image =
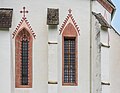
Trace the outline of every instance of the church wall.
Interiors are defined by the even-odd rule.
[[[21,19],[23,14],[19,13],[25,5],[26,8],[29,12],[26,16],[27,19],[36,35],[36,39],[33,39],[33,51],[32,49],[33,55],[32,63],[33,71],[33,77],[32,88],[15,88],[15,38],[12,39],[12,46],[8,46],[12,48],[12,69],[8,68],[13,71],[11,73],[11,83],[9,82],[12,86],[11,87],[11,93],[47,93],[50,89],[49,93],[56,92],[61,93],[65,93],[67,92],[72,93],[76,92],[77,93],[83,93],[83,90],[85,93],[89,93],[90,89],[90,71],[89,64],[90,66],[89,59],[90,61],[89,50],[90,44],[89,40],[90,36],[90,5],[90,1],[86,0],[78,0],[76,1],[77,2],[65,0],[67,1],[61,0],[57,0],[59,1],[53,0],[52,1],[44,0],[41,4],[41,0],[33,1],[26,0],[22,1],[22,0],[19,1],[15,0],[8,2],[7,0],[3,0],[3,5],[1,5],[5,8],[8,7],[13,8],[13,15],[12,26],[9,32],[10,37],[12,37],[12,34],[19,23]],[[75,20],[77,24],[80,28],[80,36],[78,36],[78,74],[79,72],[78,79],[78,86],[62,86],[62,50],[61,45],[62,47],[61,35],[59,35],[59,30],[62,24],[68,13],[68,9],[72,8],[72,13]],[[47,26],[46,22],[47,18],[47,8],[59,8],[59,24],[55,29],[51,29]],[[59,82],[58,83],[57,85],[48,85],[48,79],[55,81]],[[55,45],[48,45],[48,41],[51,41],[59,43]],[[48,65],[52,67],[53,64],[54,68],[50,70],[50,73],[51,73],[55,72],[56,74],[49,74],[48,75],[49,71]],[[55,59],[51,59],[53,58],[51,54],[53,54],[53,55]],[[2,89],[5,91],[5,87]],[[9,93],[10,92],[3,92],[5,93]],[[88,8],[83,8],[84,6]],[[54,61],[51,63],[49,62]],[[9,54],[11,53],[10,51]]]
[[[110,65],[109,60],[109,40],[110,36],[109,38],[109,32],[106,30],[102,30],[101,28],[101,45],[102,43],[101,50],[101,82],[104,83],[108,84],[107,83],[109,84],[110,82],[110,76],[109,69],[110,71],[109,65],[110,67],[109,63]],[[109,86],[110,85],[105,85],[103,83],[102,87],[102,93],[105,93],[110,91]],[[110,30],[109,28],[108,30]]]
[[[101,4],[97,1],[93,1],[92,3],[93,9],[92,7],[92,11],[97,13],[101,13],[104,18],[105,18],[108,23],[111,23],[111,15]]]
[[[115,31],[116,30],[112,28],[110,32],[110,93],[119,93],[120,91],[119,87],[120,83],[120,77],[119,73],[120,69],[120,35]]]
[[[110,91],[110,85],[109,87],[110,81],[110,76],[109,69],[110,71],[110,67],[109,63],[110,65],[109,60],[109,39],[110,39],[109,35],[109,31],[110,29],[107,30],[101,29],[101,77],[102,89],[102,93],[107,93],[105,92],[109,93]]]
[[[101,43],[107,46],[109,46],[109,32],[107,32],[111,29],[106,30],[102,30],[101,28]]]
[[[0,52],[0,57],[1,55],[0,60],[0,72],[1,76],[0,81],[1,83],[0,88],[1,86],[0,92],[5,93],[11,93],[11,75],[10,77],[11,73],[11,69],[10,71],[11,65],[11,52],[10,54],[11,50],[11,46],[10,48],[11,42],[10,44],[11,40],[9,34],[10,34],[8,29],[3,30],[5,29],[0,29],[0,40],[1,44],[0,49],[1,47]]]
[[[101,58],[101,77],[102,89],[102,93],[109,93],[110,91],[110,84],[109,86],[110,82],[110,75],[109,71],[110,69],[109,56],[109,48],[105,47],[101,47],[101,55],[102,53]],[[104,84],[103,85],[103,83],[104,83]]]
[[[96,93],[96,92],[101,93],[101,92],[104,93],[109,93],[110,89],[109,84],[110,84],[110,80],[109,76],[110,78],[109,72],[110,68],[109,67],[109,40],[110,36],[109,35],[109,30],[111,29],[106,29],[106,30],[101,28],[101,25],[96,18],[93,17],[92,20],[92,81],[93,79],[92,84],[93,89],[92,91]]]
[[[80,28],[80,35],[78,35],[78,86],[62,86],[62,79],[61,81],[62,75],[62,54],[61,56],[62,52],[62,38],[61,40],[62,36],[61,35],[59,36],[58,45],[58,73],[59,71],[58,76],[58,93],[64,93],[68,92],[71,93],[75,92],[78,93],[82,93],[83,91],[87,93],[90,91],[89,80],[90,82],[89,69],[89,41],[90,36],[89,33],[90,33],[89,22],[90,21],[89,18],[90,18],[89,16],[90,11],[89,11],[89,3],[86,3],[89,1],[83,0],[85,1],[81,0],[80,2],[75,2],[79,4],[78,7],[76,4],[77,8],[76,10],[75,7],[71,8],[72,9],[72,13],[75,20],[77,24]],[[67,14],[66,14],[67,9],[65,8],[63,10],[61,7],[60,12],[64,11],[64,13],[61,13],[60,17],[61,19],[60,24],[62,24],[64,19],[66,18]],[[83,9],[84,5],[87,7],[88,7],[87,10],[85,7],[84,11],[80,11]],[[85,18],[84,14],[89,15],[87,16]],[[64,10],[65,9],[66,9],[66,11]],[[71,7],[70,5],[69,7]]]
[[[55,26],[48,26],[48,30],[47,28],[48,32],[48,43],[49,41],[48,46],[48,93],[57,93],[58,85],[58,35],[59,33],[58,28],[55,24]],[[54,83],[56,84],[51,84]]]
[[[91,62],[92,60],[91,65],[91,81],[92,89],[92,93],[101,93],[101,50],[100,43],[101,33],[100,35],[101,31],[101,26],[98,21],[95,17],[96,16],[92,15],[92,26],[91,39],[92,37],[91,42]]]
[[[106,30],[105,30],[101,28],[100,29],[100,35],[101,49],[101,79],[102,89],[102,93],[109,93],[110,91],[110,84],[109,86],[110,82],[110,77],[109,79],[110,75],[109,72],[110,68],[108,67],[110,66],[109,63],[110,65],[109,60],[109,40],[110,36],[109,35],[110,29]],[[97,13],[101,13],[102,15],[109,24],[111,24],[111,15],[99,2],[95,1],[93,1],[93,11]]]

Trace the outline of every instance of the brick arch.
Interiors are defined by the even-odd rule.
[[[31,88],[32,86],[32,45],[33,39],[31,35],[27,29],[23,28],[22,30],[18,31],[18,32],[15,38],[15,87],[18,88]],[[27,41],[28,42],[27,45],[28,46],[27,49],[27,63],[28,69],[27,67],[28,73],[27,71],[28,75],[28,78],[27,76],[28,82],[27,84],[22,84],[22,80],[23,82],[22,77],[22,73],[23,69],[22,71],[23,64],[22,66],[23,60],[26,60],[21,57],[23,57],[22,52],[23,51],[25,50],[22,50],[23,46],[22,43],[23,41]]]
[[[70,23],[69,22],[63,31],[62,35],[65,36],[72,37],[76,37],[78,34],[76,31],[75,27]]]

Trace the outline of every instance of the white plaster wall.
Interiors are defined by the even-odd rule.
[[[91,48],[92,56],[90,57],[92,57],[91,61],[92,59],[91,68],[92,72],[91,76],[92,74],[91,78],[92,82],[91,81],[92,89],[92,93],[101,93],[101,51],[99,50],[101,50],[100,46],[100,42],[101,34],[100,36],[101,26],[98,21],[95,17],[96,16],[92,15],[92,32],[91,37],[92,39],[91,44]]]
[[[93,1],[92,5],[93,7],[92,6],[92,11],[97,13],[101,13],[102,15],[110,25],[111,23],[111,15],[101,4],[97,1]],[[106,16],[105,17],[105,15],[106,15]]]
[[[75,93],[73,92],[80,93],[89,93],[90,91],[90,54],[89,56],[90,52],[90,23],[89,25],[90,21],[90,4],[88,0],[80,0],[75,2],[76,5],[74,5],[74,3],[68,7],[74,6],[72,7],[74,8],[70,8],[74,11],[72,13],[75,20],[77,24],[80,28],[80,36],[78,36],[78,74],[79,72],[78,77],[78,86],[62,86],[62,79],[61,81],[62,75],[62,46],[61,48],[62,44],[61,35],[59,37],[58,51],[59,55],[57,56],[59,56],[58,63],[58,72],[61,72],[58,75],[59,86],[58,87],[58,93],[67,93],[65,92],[71,93]],[[67,14],[66,14],[67,12],[63,13],[60,13],[63,15],[60,15],[61,21],[60,19],[60,23],[61,25],[63,21],[66,18]],[[61,10],[60,11],[60,12],[64,10],[63,9]],[[85,7],[85,8],[82,7],[86,6]]]
[[[109,57],[109,48],[101,46],[101,82],[106,83],[110,83],[110,75],[109,74],[110,70]],[[105,46],[109,46],[109,32],[107,31],[101,30],[101,43],[105,45]],[[102,93],[109,93],[110,91],[110,86],[108,85],[102,85]]]
[[[51,44],[48,44],[48,82],[53,83],[58,83],[58,69],[57,71],[58,67],[58,51],[57,53],[58,49],[58,37],[59,33],[58,28],[56,25],[51,25],[53,26],[48,26],[48,42]],[[48,84],[48,93],[57,93],[57,90],[58,84]]]
[[[94,84],[92,84],[93,86],[93,93],[109,93],[110,90],[109,85],[101,85],[101,82],[108,83],[109,83],[110,79],[108,78],[110,77],[109,72],[110,68],[109,70],[109,48],[101,46],[101,43],[106,46],[109,46],[109,35],[107,30],[105,31],[101,29],[101,26],[96,18],[94,17],[92,21],[92,26],[93,24],[92,29],[93,29],[92,34],[92,41],[93,39],[92,44],[93,44],[92,49],[93,54],[92,57],[93,62],[91,63],[93,63],[92,66],[92,71],[93,69],[92,73],[93,77],[92,75],[93,79],[92,77],[93,81],[91,82]],[[99,46],[98,47],[96,42],[97,38],[97,37],[100,33],[100,39],[101,40],[97,41],[98,43]]]
[[[111,93],[110,90],[110,86],[104,85],[102,87],[102,93]]]
[[[110,75],[109,77],[109,69],[110,71],[109,66],[109,49],[104,47],[102,47],[101,50],[101,55],[102,53],[101,58],[101,63],[102,67],[101,68],[102,82],[107,82],[108,84],[110,80],[109,79]]]
[[[111,29],[110,34],[110,85],[111,83],[110,88],[110,93],[120,93],[120,73],[119,75],[120,69],[120,35],[117,34],[114,29]]]
[[[102,30],[101,28],[101,43],[107,46],[109,46],[109,32],[107,32],[111,29],[106,30]]]
[[[101,82],[106,83],[110,83],[110,67],[109,58],[110,60],[109,55],[109,48],[103,47],[101,47]],[[110,91],[110,86],[108,85],[102,85],[102,93],[109,93]]]
[[[56,50],[56,52],[58,56],[57,63],[58,61],[58,83],[57,92],[60,93],[65,93],[67,92],[72,93],[76,92],[77,93],[89,93],[90,91],[90,62],[89,64],[90,56],[90,9],[90,1],[88,0],[75,0],[77,1],[69,0],[51,0],[53,1],[47,0],[12,0],[0,0],[0,2],[2,1],[2,7],[7,8],[5,7],[12,8],[13,8],[13,14],[12,27],[10,30],[10,34],[12,34],[19,23],[21,19],[22,15],[20,12],[25,5],[25,8],[30,12],[26,15],[28,20],[30,23],[33,30],[37,36],[36,35],[36,39],[33,40],[33,87],[31,88],[15,88],[15,62],[15,42],[13,38],[12,41],[12,66],[11,71],[12,69],[11,80],[11,89],[12,89],[11,93],[47,93],[48,91],[48,39],[55,41],[57,37],[54,38],[54,36],[58,36],[59,37],[58,42],[58,53]],[[49,39],[48,35],[48,26],[46,25],[47,15],[47,8],[59,8],[59,14],[60,22],[56,31],[60,31],[59,30],[62,24],[68,13],[68,9],[71,8],[73,16],[77,24],[80,28],[80,34],[78,42],[79,47],[78,48],[78,74],[79,72],[78,79],[78,86],[71,86],[65,87],[67,86],[62,86],[62,50],[61,45],[62,47],[61,36],[58,32],[56,33],[50,32],[56,35],[51,35]],[[4,87],[2,91],[0,89],[0,92],[5,93],[10,93],[8,92],[3,92],[8,90]],[[50,88],[51,89],[57,86],[51,85],[53,86],[49,86]],[[50,78],[54,79],[54,76]],[[9,36],[12,37],[12,35]]]
[[[101,82],[106,83],[110,83],[110,79],[109,76],[110,78],[109,72],[110,68],[109,59],[109,48],[107,47],[101,46]],[[103,45],[108,46],[109,46],[109,34],[108,30],[109,30],[111,29],[105,30],[101,29],[101,34],[100,32],[101,36],[101,40],[100,40]],[[110,90],[109,85],[102,85],[102,93],[107,93],[105,92],[109,93]]]
[[[0,81],[1,82],[0,87],[0,92],[5,93],[11,93],[11,75],[10,77],[11,73],[11,69],[10,71],[11,63],[11,56],[10,51],[11,53],[10,43],[11,45],[10,40],[10,34],[8,29],[6,30],[1,30],[0,28],[0,43],[1,41],[0,50],[0,72],[1,76]]]
[[[108,83],[110,83],[110,77],[109,73],[110,67],[109,58],[110,60],[109,55],[109,48],[101,46],[101,82]],[[95,1],[93,1],[93,11],[97,13],[101,13],[102,15],[109,24],[111,24],[111,15],[99,2]],[[103,45],[108,46],[109,46],[109,33],[110,29],[109,29],[105,31],[101,29],[100,34],[101,40],[100,41]],[[110,86],[108,85],[102,85],[102,93],[109,93],[110,91]]]

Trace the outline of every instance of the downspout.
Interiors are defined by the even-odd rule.
[[[92,93],[92,0],[90,0],[90,93]]]

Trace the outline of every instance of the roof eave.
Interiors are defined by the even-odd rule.
[[[115,5],[111,2],[113,1],[107,0],[110,5],[113,9],[113,10],[111,14],[111,21],[113,19],[116,9]]]

